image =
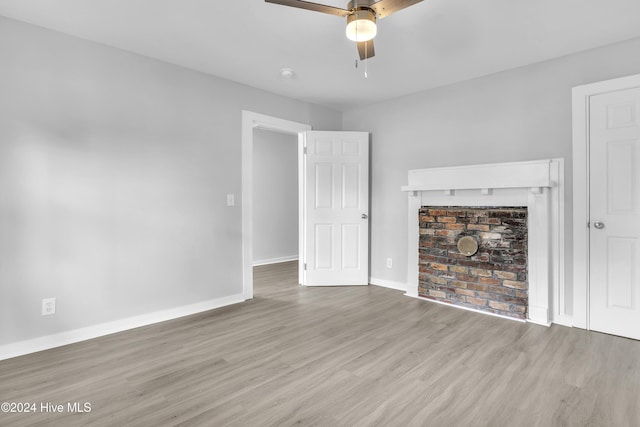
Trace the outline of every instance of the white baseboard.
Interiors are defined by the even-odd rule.
[[[555,315],[553,320],[552,323],[555,324],[568,327],[573,327],[573,316],[565,315]]]
[[[528,311],[528,317],[527,321],[529,322],[548,327],[551,326],[551,322],[549,320],[549,307],[542,307],[531,304],[529,304]]]
[[[216,299],[146,314],[105,323],[46,336],[0,346],[0,360],[3,360],[74,343],[91,339],[131,329],[199,313],[245,301],[242,293],[230,296]]]
[[[370,276],[369,282],[370,284],[387,288],[406,292],[407,288],[406,283],[392,281],[371,277]]]
[[[293,255],[289,256],[275,258],[262,260],[254,260],[253,262],[253,266],[258,266],[272,264],[298,260],[300,256],[296,255]]]

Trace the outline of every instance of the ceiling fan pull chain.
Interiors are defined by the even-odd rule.
[[[368,77],[368,62],[365,60],[365,65],[364,76],[366,80]],[[356,37],[357,40],[358,38],[358,21],[356,21],[355,31]],[[365,41],[365,59],[368,57],[367,53],[368,41]],[[356,69],[357,67],[357,59],[356,61]]]
[[[366,80],[368,77],[368,61],[365,60],[365,65],[364,76]],[[368,58],[367,51],[368,45],[368,41],[365,41],[365,58]],[[356,23],[356,36],[358,33],[358,26]]]
[[[357,38],[358,30],[358,26],[356,21],[356,24],[355,28],[356,40]],[[358,59],[356,59],[356,70],[358,67]]]
[[[365,61],[365,69],[364,74],[366,80],[368,77],[368,61]],[[369,58],[368,57],[367,52],[368,45],[368,41],[366,41],[365,44],[365,57]]]

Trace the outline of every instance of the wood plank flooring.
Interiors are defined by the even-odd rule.
[[[248,302],[168,322],[0,362],[0,402],[26,402],[64,404],[68,402],[91,403],[91,413],[58,413],[0,414],[0,425],[6,426],[424,426],[640,426],[640,342],[556,325],[550,328],[487,316],[405,297],[401,292],[378,287],[298,288],[296,262],[255,268],[255,298]]]

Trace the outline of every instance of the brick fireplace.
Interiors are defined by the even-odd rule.
[[[567,290],[564,281],[564,172],[562,159],[409,170],[408,185],[402,188],[408,195],[407,296],[517,320],[549,325],[553,322],[568,324],[570,315],[565,312]],[[458,245],[463,237],[462,250]]]
[[[426,206],[419,209],[419,273],[418,296],[518,319],[526,319],[528,303],[527,265],[527,207],[472,207],[452,206],[448,207]]]

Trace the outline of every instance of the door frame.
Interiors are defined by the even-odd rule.
[[[590,110],[589,105],[590,97],[600,94],[637,87],[640,87],[640,74],[618,78],[579,86],[572,88],[573,162],[573,291],[574,297],[573,326],[585,329],[590,329],[589,316],[589,291],[590,287],[589,278],[589,227],[588,229],[590,196],[589,179],[589,143],[589,118]]]
[[[302,180],[303,145],[302,133],[313,129],[309,124],[300,123],[249,111],[243,109],[242,115],[242,239],[243,296],[245,300],[253,298],[253,180],[253,147],[254,139],[253,130],[257,128],[270,131],[298,136],[298,154],[299,164],[298,171],[299,193],[299,239],[300,251],[302,244],[302,229],[303,225],[302,214],[303,191]]]

